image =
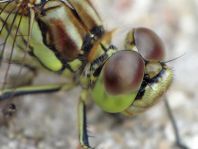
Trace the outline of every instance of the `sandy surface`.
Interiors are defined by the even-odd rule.
[[[198,0],[165,0],[153,0],[149,1],[141,0],[99,0],[101,1],[92,0],[96,6],[104,21],[104,25],[107,29],[111,29],[115,27],[119,27],[132,26],[130,27],[145,26],[151,28],[158,33],[165,43],[167,51],[167,55],[166,60],[170,60],[181,55],[186,54],[184,56],[168,64],[174,71],[174,80],[173,84],[167,93],[167,97],[170,103],[177,121],[183,142],[188,145],[191,149],[198,149],[198,91],[197,93],[198,85],[198,49],[198,31],[197,27],[198,21]],[[0,149],[76,149],[78,145],[77,128],[76,118],[77,114],[76,110],[80,88],[76,88],[68,92],[60,92],[55,94],[43,95],[26,96],[15,101],[17,108],[17,113],[9,123],[9,127],[4,126],[0,127]],[[166,113],[163,102],[142,114],[132,118],[124,118],[113,117],[103,112],[95,105],[88,110],[88,128],[91,136],[90,143],[98,149],[174,149],[173,143],[174,137],[171,125]],[[42,73],[35,79],[34,83],[53,81],[58,76],[47,75]]]

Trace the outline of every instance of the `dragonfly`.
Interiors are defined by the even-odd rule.
[[[160,98],[168,89],[171,84],[173,77],[173,71],[169,68],[164,60],[165,52],[163,43],[159,36],[149,28],[143,27],[131,28],[127,30],[114,29],[110,31],[105,30],[100,16],[92,4],[89,0],[0,0],[0,36],[1,40],[0,47],[0,64],[7,63],[7,68],[1,80],[0,97],[0,102],[10,100],[16,97],[32,94],[51,93],[61,91],[67,91],[79,85],[82,89],[79,96],[78,113],[78,118],[79,142],[81,147],[87,149],[91,148],[87,131],[87,125],[86,106],[90,98],[104,111],[110,113],[121,113],[124,115],[133,116],[143,112],[159,102]],[[42,67],[47,70],[65,77],[72,81],[54,84],[40,85],[17,85],[9,86],[8,81],[11,67],[15,64],[21,66],[17,74],[20,75],[24,66],[31,70],[33,62],[38,62],[35,69],[40,69]],[[169,113],[176,137],[176,144],[182,148],[187,148],[181,141],[176,124],[169,107],[167,100],[165,100],[165,104],[168,109]],[[16,106],[12,105],[7,108],[7,113],[15,111]],[[114,37],[121,37],[117,45],[113,40]],[[16,52],[20,52],[23,56],[18,56]],[[32,58],[28,62],[27,57]]]

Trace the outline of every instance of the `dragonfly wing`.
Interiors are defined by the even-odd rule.
[[[86,0],[67,0],[67,1],[73,8],[73,12],[75,12],[76,13],[83,24],[89,31],[93,29],[93,28],[98,26],[102,26],[102,22],[100,17],[97,12],[94,8],[90,1]]]

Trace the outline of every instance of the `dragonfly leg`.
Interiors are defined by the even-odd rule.
[[[73,88],[74,84],[50,84],[48,85],[31,86],[25,86],[19,87],[8,89],[0,90],[0,102],[2,101],[11,99],[11,98],[30,94],[34,94],[51,93],[56,92],[62,90],[68,90]]]
[[[175,136],[176,144],[180,149],[189,149],[186,145],[182,143],[178,128],[176,121],[172,112],[167,98],[166,99],[166,96],[164,101],[168,116],[171,122],[171,126],[172,125]]]
[[[86,106],[85,101],[87,98],[87,93],[86,91],[82,91],[80,97],[78,108],[78,122],[79,138],[81,148],[86,149],[92,149],[94,148],[90,147],[89,142],[89,138],[87,130],[87,123],[86,110]]]

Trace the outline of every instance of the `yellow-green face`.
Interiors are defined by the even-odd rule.
[[[162,95],[166,92],[172,81],[173,75],[171,69],[167,67],[165,63],[161,62],[164,56],[164,47],[160,39],[154,32],[149,29],[145,28],[136,28],[127,34],[125,41],[125,50],[118,51],[114,54],[106,61],[98,79],[93,89],[92,94],[94,100],[103,110],[107,112],[114,113],[122,112],[128,115],[133,115],[144,111],[156,103]],[[137,49],[138,51],[133,50]]]

